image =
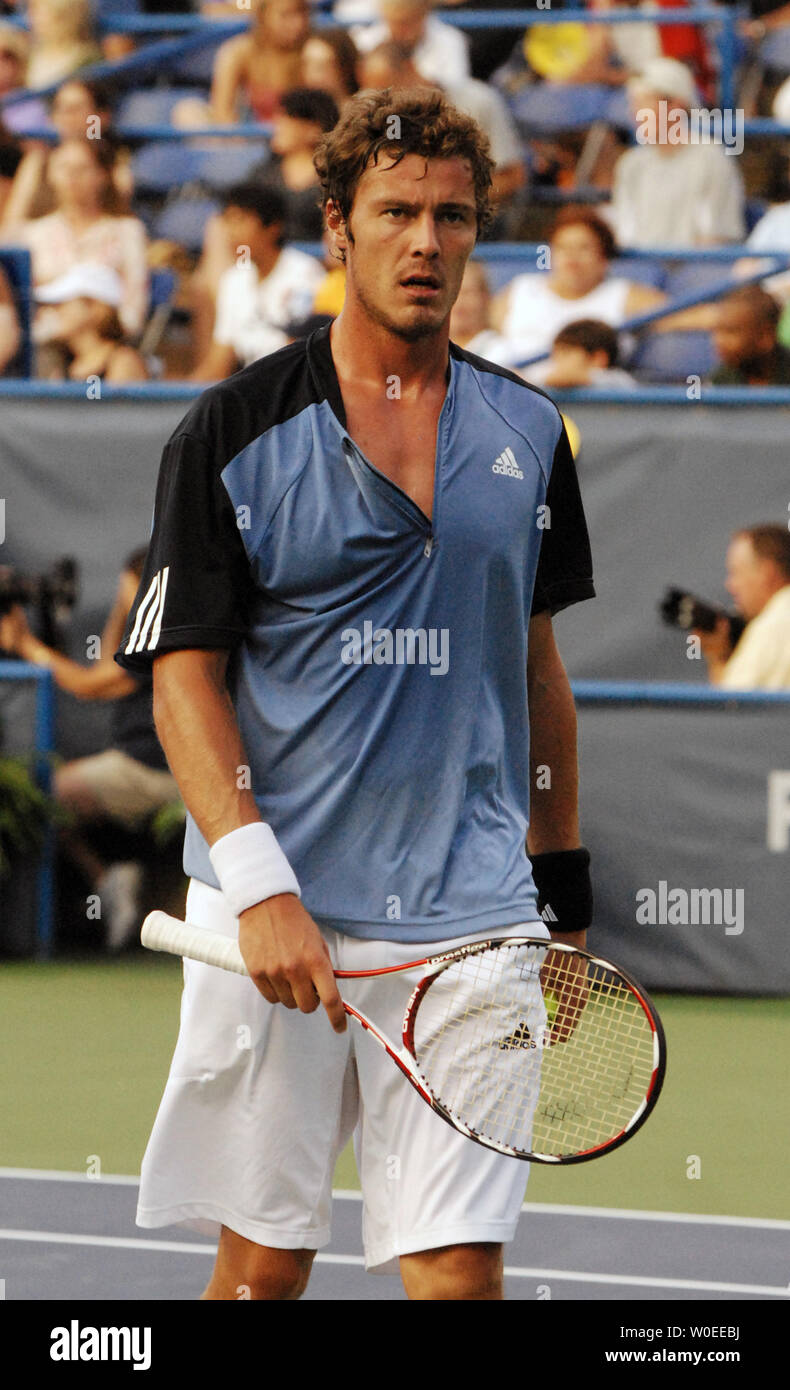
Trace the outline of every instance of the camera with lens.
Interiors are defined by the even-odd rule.
[[[36,609],[42,639],[48,645],[57,646],[58,630],[68,619],[77,601],[79,590],[79,572],[77,563],[72,557],[63,557],[54,563],[47,573],[25,576],[11,566],[0,566],[0,617],[4,616],[16,603]]]
[[[719,618],[726,618],[729,626],[730,648],[734,649],[746,626],[746,620],[742,617],[731,613],[719,606],[710,604],[691,593],[676,587],[670,587],[666,591],[659,610],[665,623],[685,631],[695,629],[705,633],[715,631]]]

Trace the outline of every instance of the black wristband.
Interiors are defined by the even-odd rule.
[[[590,873],[590,853],[585,847],[575,849],[549,852],[530,856],[534,880],[538,893],[538,910],[551,932],[569,933],[586,931],[591,926],[593,911],[593,897]]]

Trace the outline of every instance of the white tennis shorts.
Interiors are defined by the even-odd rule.
[[[136,1223],[146,1228],[178,1224],[215,1236],[223,1225],[257,1243],[276,1248],[320,1250],[330,1239],[331,1187],[336,1160],[353,1132],[363,1198],[363,1233],[366,1267],[378,1273],[397,1273],[398,1256],[452,1244],[510,1241],[514,1236],[530,1165],[489,1151],[458,1134],[418,1096],[383,1049],[350,1019],[345,1035],[335,1035],[322,1008],[310,1015],[268,1004],[249,979],[185,959],[180,1031],[166,1087],[143,1162]],[[369,1016],[397,1044],[407,1003],[420,971],[342,983],[343,996]],[[335,969],[371,969],[441,952],[448,942],[421,944],[360,940],[327,929],[324,933]],[[187,920],[237,938],[239,924],[219,891],[193,880],[187,895]],[[497,935],[549,936],[542,920],[499,928]],[[481,938],[479,933],[452,941],[453,945]]]

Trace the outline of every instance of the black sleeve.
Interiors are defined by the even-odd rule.
[[[591,551],[576,470],[564,424],[555,451],[546,497],[546,521],[550,522],[543,531],[531,611],[531,616],[547,610],[553,615],[572,604],[595,596],[592,575]]]
[[[148,672],[157,656],[169,651],[191,648],[218,649],[235,647],[246,632],[251,579],[250,571],[234,508],[221,480],[219,468],[206,444],[189,434],[176,433],[164,450],[157,486],[152,535],[139,588],[128,618],[125,632],[115,660],[130,672]]]

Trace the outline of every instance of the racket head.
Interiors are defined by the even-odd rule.
[[[582,1163],[612,1151],[636,1135],[656,1106],[666,1073],[666,1041],[659,1014],[643,987],[613,963],[583,949],[543,938],[509,937],[474,943],[437,956],[410,996],[403,1023],[403,1048],[414,1062],[417,1076],[431,1095],[433,1108],[456,1129],[484,1146],[513,1157],[546,1164]]]

